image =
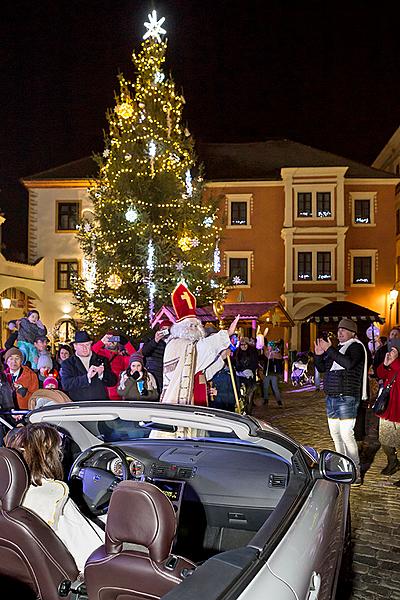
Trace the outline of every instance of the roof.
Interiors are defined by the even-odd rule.
[[[294,323],[282,305],[279,301],[272,301],[268,302],[253,302],[223,303],[224,310],[220,317],[221,320],[232,321],[240,313],[240,321],[265,320],[270,317],[272,322],[281,325],[289,325],[293,327]],[[219,318],[215,315],[212,305],[205,307],[197,307],[196,312],[197,316],[202,323],[211,322],[217,322]],[[159,322],[164,318],[168,318],[174,322],[176,321],[176,316],[173,307],[163,305],[155,316],[152,326]]]
[[[285,139],[271,139],[263,142],[243,143],[217,143],[199,144],[196,148],[199,160],[205,166],[205,178],[209,181],[228,181],[281,180],[280,170],[284,168],[305,167],[349,167],[345,175],[345,179],[354,178],[393,179],[393,174],[370,167],[349,159],[293,141]],[[23,178],[22,181],[63,180],[67,179],[74,180],[91,179],[97,176],[98,166],[93,157],[87,157],[44,171]]]
[[[356,321],[366,321],[384,323],[385,319],[378,313],[370,309],[354,303],[346,301],[334,301],[307,316],[304,320],[307,322],[314,322],[318,323],[327,322],[338,322],[343,318],[350,318]]]

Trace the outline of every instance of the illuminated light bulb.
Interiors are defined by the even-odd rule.
[[[162,83],[162,82],[165,78],[165,74],[160,71],[155,72],[154,81],[156,83]]]
[[[221,269],[221,265],[220,252],[218,245],[218,242],[217,244],[214,251],[213,268],[215,273],[219,273]]]
[[[190,196],[192,196],[193,192],[192,179],[191,174],[189,168],[186,172],[185,179],[187,195]]]
[[[150,157],[153,158],[156,156],[156,145],[153,140],[149,142],[148,151]]]
[[[213,217],[206,217],[203,221],[203,225],[208,228],[212,226],[214,220]]]

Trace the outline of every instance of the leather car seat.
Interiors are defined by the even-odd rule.
[[[0,452],[0,581],[6,581],[10,587],[14,581],[14,596],[20,597],[16,590],[21,588],[32,591],[35,598],[42,600],[59,600],[64,590],[64,598],[68,598],[70,583],[75,581],[79,573],[74,560],[62,542],[50,527],[38,516],[30,510],[21,506],[24,497],[29,485],[29,474],[28,469],[22,457],[17,451],[1,447]],[[0,583],[1,596],[5,590]]]
[[[124,481],[118,484],[111,497],[106,526],[105,544],[96,550],[88,559],[85,566],[85,581],[90,600],[136,600],[160,598],[183,580],[195,568],[195,564],[183,558],[170,554],[176,531],[176,515],[172,504],[159,488],[147,482]]]

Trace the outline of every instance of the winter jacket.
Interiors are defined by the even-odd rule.
[[[128,341],[124,346],[127,353],[126,355],[120,353],[116,351],[106,349],[103,342],[100,340],[92,345],[92,351],[101,356],[105,357],[109,362],[112,372],[116,375],[117,381],[115,385],[107,387],[107,391],[109,399],[114,400],[119,400],[120,397],[117,391],[119,377],[121,373],[127,369],[129,364],[130,355],[136,352],[134,346]]]
[[[234,355],[234,365],[237,372],[242,372],[246,370],[251,370],[253,373],[254,378],[258,367],[258,354],[256,349],[249,346],[247,350],[237,349]]]
[[[22,341],[27,342],[33,344],[37,336],[43,335],[47,335],[47,330],[45,326],[41,327],[35,323],[31,323],[27,317],[25,317],[20,320],[18,334],[18,341]]]
[[[133,377],[129,376],[127,380],[123,382],[124,373],[122,373],[120,382],[118,388],[118,393],[124,400],[131,400],[154,401],[159,399],[159,395],[155,378],[151,373],[147,373],[142,392],[140,392],[138,384],[143,381],[143,378],[135,380]]]
[[[14,406],[13,392],[11,386],[7,377],[5,373],[0,374],[0,409],[4,410],[16,408]]]
[[[210,398],[209,401],[209,407],[216,408],[233,412],[235,411],[235,406],[236,402],[229,368],[226,364],[224,368],[217,372],[212,379],[212,383],[217,391],[217,395]],[[239,390],[239,382],[236,374],[234,374],[236,390]]]
[[[15,330],[9,335],[5,343],[5,349],[7,350],[13,347],[18,338],[18,330]]]
[[[20,370],[20,374],[14,383],[22,387],[18,389],[14,388],[12,380],[12,375],[9,371],[7,374],[7,378],[10,384],[15,391],[16,404],[18,409],[28,409],[29,400],[33,392],[39,389],[38,379],[34,371],[27,366],[23,365]]]
[[[388,406],[386,410],[382,414],[378,415],[379,417],[396,423],[400,423],[400,358],[396,358],[387,368],[382,362],[377,368],[376,372],[378,377],[384,381],[384,386],[389,385],[393,379],[395,377],[390,390],[390,394]]]
[[[325,373],[324,380],[324,392],[329,396],[336,396],[340,395],[351,396],[361,399],[362,384],[364,368],[365,354],[363,347],[361,343],[354,342],[350,344],[344,354],[339,353],[340,345],[336,348],[332,346],[322,355],[314,355],[315,365],[319,373]],[[332,371],[330,369],[335,361],[344,368]]]
[[[153,374],[157,382],[158,391],[161,391],[163,383],[163,359],[166,345],[166,341],[162,339],[157,343],[154,338],[144,343],[142,350],[142,354],[145,358],[145,364],[147,371]]]
[[[76,354],[63,361],[60,373],[63,390],[68,394],[72,401],[101,400],[108,400],[107,387],[113,386],[117,383],[117,379],[115,375],[111,370],[110,364],[105,357],[101,357],[93,352],[90,358],[89,367],[93,365],[99,366],[103,363],[104,367],[103,379],[99,379],[97,374],[92,378],[90,382],[87,376],[87,371],[83,363]]]
[[[267,356],[263,354],[260,358],[259,361],[265,375],[283,375],[283,358],[275,358]]]

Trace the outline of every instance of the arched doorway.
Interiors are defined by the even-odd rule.
[[[4,348],[4,344],[9,335],[9,331],[7,327],[8,322],[13,320],[17,321],[27,314],[28,311],[34,308],[34,297],[29,295],[29,292],[20,289],[15,287],[10,287],[0,293],[0,322],[1,344]]]
[[[60,344],[70,344],[74,338],[75,332],[78,328],[78,324],[74,319],[70,318],[62,318],[57,321],[54,327],[53,332],[53,341],[55,346],[58,346]]]

